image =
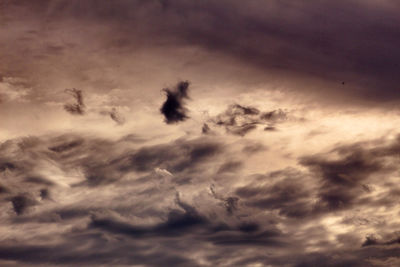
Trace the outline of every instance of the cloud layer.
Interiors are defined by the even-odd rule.
[[[0,45],[5,52],[0,54],[0,266],[227,266],[281,266],[290,267],[313,266],[400,266],[399,203],[400,134],[395,125],[400,124],[398,79],[400,7],[396,1],[354,0],[345,1],[227,0],[214,1],[156,0],[80,1],[76,0],[0,1],[1,17]]]
[[[0,249],[0,258],[6,261],[14,261],[19,265],[46,264],[80,264],[95,265],[100,263],[125,265],[141,263],[147,266],[159,266],[164,261],[177,266],[222,266],[260,264],[303,266],[314,264],[365,266],[382,266],[371,262],[385,262],[398,255],[396,231],[397,223],[385,215],[389,211],[398,212],[397,198],[399,189],[393,184],[396,180],[381,177],[397,177],[399,138],[391,141],[373,141],[337,146],[325,153],[301,157],[298,163],[306,169],[292,167],[272,172],[239,175],[241,169],[249,160],[244,154],[229,162],[223,160],[238,149],[237,144],[228,143],[218,136],[176,140],[171,142],[152,145],[141,142],[132,142],[125,137],[115,141],[84,136],[66,134],[57,136],[30,137],[7,141],[1,145],[1,165],[2,185],[1,198],[4,213],[2,217],[4,230],[17,224],[23,227],[35,227],[37,233],[27,236],[16,232],[5,238]],[[329,229],[329,219],[347,230]],[[226,258],[238,248],[250,252]],[[17,245],[11,236],[23,241],[23,245]],[[264,246],[272,251],[269,256],[264,254]],[[206,250],[208,246],[213,246],[213,252]],[[81,242],[92,245],[77,246]],[[35,242],[42,238],[41,246]],[[185,246],[185,253],[178,251]],[[334,255],[342,255],[339,261]],[[202,252],[195,257],[195,251]],[[103,247],[99,252],[95,247]],[[136,252],[128,253],[133,248]]]

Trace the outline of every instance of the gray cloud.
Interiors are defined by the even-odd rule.
[[[339,146],[331,153],[338,153],[340,157],[338,160],[327,159],[320,155],[305,157],[300,160],[301,164],[308,167],[320,177],[319,201],[317,205],[317,209],[326,210],[335,210],[350,207],[364,195],[370,192],[365,186],[375,175],[386,175],[394,171],[398,160],[396,156],[399,152],[398,138],[389,144],[372,147],[367,143],[362,143],[346,146]]]
[[[261,113],[261,111],[254,107],[248,106],[244,106],[237,104],[233,104],[228,107],[226,111],[210,119],[209,122],[217,126],[225,127],[226,132],[235,135],[244,136],[253,130],[257,128],[258,125],[267,125],[264,130],[275,129],[274,125],[281,122],[285,121],[287,118],[287,113],[279,109],[279,110],[270,111],[270,112]],[[206,134],[212,132],[208,124],[204,124],[202,129],[202,133]]]
[[[82,90],[81,90],[73,88],[71,89],[66,89],[65,92],[66,92],[72,95],[72,96],[76,102],[77,103],[71,104],[66,104],[64,105],[64,109],[68,112],[74,115],[83,115],[85,112],[85,106],[83,100]]]
[[[375,142],[364,142],[347,145],[339,145],[326,154],[319,154],[300,158],[299,163],[309,169],[309,173],[293,169],[282,170],[261,176],[249,183],[235,189],[235,194],[240,200],[243,205],[263,210],[277,210],[280,215],[295,218],[306,218],[337,211],[349,210],[366,206],[388,207],[392,205],[393,201],[398,195],[397,186],[392,189],[386,188],[385,192],[378,196],[372,197],[374,191],[370,189],[369,184],[379,184],[379,177],[388,177],[395,175],[398,162],[399,144],[398,138],[393,141],[387,142],[380,141],[378,146]]]
[[[370,208],[388,206],[384,201],[397,196],[395,187],[373,196],[373,183],[379,182],[378,176],[393,173],[398,163],[398,139],[378,142],[374,141],[337,146],[326,153],[301,157],[299,163],[308,170],[289,168],[267,173],[244,176],[239,185],[226,183],[227,179],[244,174],[239,171],[245,159],[236,155],[235,160],[228,158],[230,146],[215,136],[192,139],[182,139],[154,145],[134,136],[128,136],[113,141],[84,135],[66,134],[24,138],[6,141],[0,145],[2,185],[1,202],[9,206],[11,213],[4,213],[5,226],[36,227],[38,233],[19,242],[8,239],[0,243],[0,260],[16,261],[20,265],[77,265],[115,264],[126,265],[139,263],[148,266],[159,266],[161,259],[176,266],[189,266],[270,264],[274,266],[319,266],[323,261],[326,266],[367,265],[380,266],[369,261],[386,262],[398,252],[398,238],[385,234],[384,230],[389,224],[376,225],[374,231],[381,234],[382,238],[362,240],[361,235],[347,236],[338,233],[333,243],[327,242],[327,229],[319,225],[320,220],[338,212],[352,213],[366,205]],[[69,187],[62,186],[52,176],[37,170],[56,167],[68,178],[76,169],[81,171],[80,181],[71,181]],[[311,240],[317,243],[323,252],[309,253],[299,249]],[[39,238],[46,240],[47,235],[57,239],[57,245],[44,242],[39,246],[31,243]],[[191,256],[196,251],[204,251],[204,256],[200,262]],[[233,256],[227,260],[238,248],[252,252]],[[201,191],[202,186],[205,191],[191,198],[193,188]],[[350,249],[346,251],[336,248],[335,241]],[[73,196],[64,203],[59,194]],[[347,218],[342,224],[351,225],[356,222]],[[251,149],[244,157],[257,152]],[[209,187],[211,180],[219,185]],[[67,228],[74,229],[73,233],[65,232]],[[265,246],[271,251],[265,256]],[[242,142],[248,146],[252,142]],[[374,222],[367,219],[366,224]]]
[[[167,98],[160,109],[160,112],[164,115],[166,124],[176,123],[185,120],[188,118],[187,114],[188,110],[184,105],[184,100],[188,98],[189,82],[187,81],[182,81],[177,84],[175,89],[172,90],[167,88],[163,89],[165,91]]]
[[[109,111],[101,111],[100,114],[108,116],[115,122],[119,125],[123,125],[125,122],[126,121],[124,117],[120,114],[116,108],[113,108]]]

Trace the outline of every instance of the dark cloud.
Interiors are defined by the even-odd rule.
[[[204,134],[208,134],[212,131],[211,130],[207,123],[204,123],[202,127],[202,133]]]
[[[92,218],[92,222],[90,223],[89,227],[99,228],[108,231],[119,234],[127,235],[135,238],[157,236],[177,236],[184,235],[188,233],[193,233],[194,229],[200,227],[206,227],[210,222],[204,217],[198,213],[196,209],[185,203],[180,200],[179,195],[177,195],[176,201],[177,205],[184,211],[174,209],[168,213],[166,221],[152,226],[134,226],[128,223],[120,222],[108,218],[104,219],[100,219]]]
[[[256,228],[242,228],[242,233],[235,232],[221,233],[213,236],[210,239],[214,244],[222,246],[264,246],[275,247],[284,246],[285,244],[277,238],[282,234],[279,231],[269,230],[258,232],[260,231],[256,231]]]
[[[261,143],[255,142],[249,142],[243,147],[242,152],[248,154],[252,154],[259,153],[259,152],[267,150],[267,147]]]
[[[342,267],[351,266],[359,267],[364,266],[369,266],[369,263],[365,259],[350,255],[342,253],[340,257],[335,257],[335,255],[326,255],[319,253],[316,253],[307,255],[306,256],[299,260],[300,261],[293,266],[297,267],[318,266]]]
[[[276,131],[276,127],[272,126],[266,126],[264,129],[264,131]]]
[[[51,199],[51,197],[49,189],[43,188],[45,189],[41,189],[40,192],[40,196],[42,200],[47,199]]]
[[[276,124],[286,120],[287,116],[285,112],[281,110],[277,110],[264,113],[261,113],[257,108],[249,106],[244,106],[237,104],[233,104],[228,107],[226,111],[218,115],[213,118],[211,118],[209,122],[217,126],[221,126],[225,128],[226,132],[230,133],[235,135],[244,136],[251,131],[257,128],[257,126],[265,124],[270,125],[266,127],[272,127]],[[207,127],[203,126],[203,133],[206,133],[210,131],[209,127],[206,123]]]
[[[109,117],[119,125],[123,125],[125,122],[125,118],[118,112],[116,108],[113,108],[109,111],[104,111],[100,112],[100,114],[109,116]]]
[[[238,205],[239,199],[238,197],[230,196],[226,197],[222,196],[216,192],[215,187],[216,186],[212,184],[210,187],[210,191],[212,195],[215,199],[220,200],[223,204],[228,214],[231,215],[236,211],[238,210]]]
[[[223,152],[223,146],[217,142],[206,138],[201,138],[188,141],[178,140],[169,144],[158,145],[147,147],[145,146],[136,151],[131,152],[117,158],[108,164],[117,165],[116,169],[121,172],[126,172],[130,171],[143,172],[150,171],[157,167],[165,169],[175,173],[192,173],[202,167]]]
[[[188,95],[189,85],[189,81],[180,81],[174,89],[165,88],[164,90],[166,94],[167,98],[160,109],[160,112],[164,115],[166,124],[170,124],[175,123],[186,120],[188,118],[187,114],[188,110],[185,106],[184,100],[189,98]]]
[[[301,186],[305,179],[304,174],[296,170],[288,169],[282,171],[269,174],[257,182],[240,187],[236,189],[235,193],[246,206],[254,207],[265,210],[277,210],[282,215],[297,218],[302,218],[311,214],[313,206],[312,196],[313,196],[312,192],[309,187]],[[264,186],[259,184],[268,181]]]
[[[68,150],[72,150],[77,147],[83,144],[84,140],[82,139],[74,139],[76,140],[62,142],[61,144],[58,144],[54,146],[49,147],[49,150],[59,153],[67,152]]]
[[[329,155],[316,155],[307,157],[303,157],[300,161],[301,164],[310,168],[320,180],[319,195],[319,201],[316,207],[317,210],[337,210],[351,207],[364,196],[371,192],[364,185],[375,175],[384,175],[393,172],[398,161],[397,154],[400,152],[399,147],[399,137],[395,140],[388,144],[384,144],[372,146],[368,143],[360,143],[346,146],[346,145],[336,147]],[[338,159],[332,159],[337,152]]]
[[[233,134],[243,136],[249,132],[255,129],[258,122],[257,116],[260,112],[257,108],[243,106],[236,104],[229,106],[227,110],[222,114],[218,115],[215,119],[211,120],[215,125],[221,126],[225,127],[226,131]]]
[[[165,264],[169,266],[201,266],[189,258],[170,251],[164,246],[155,250],[147,245],[139,244],[122,240],[116,241],[109,240],[103,235],[99,233],[79,232],[63,236],[62,242],[50,245],[30,244],[21,245],[16,242],[10,242],[10,244],[0,246],[0,259],[17,262],[18,266],[70,266],[83,265],[88,266],[111,265],[127,266],[140,264],[144,266],[161,266]]]
[[[234,192],[244,206],[268,211],[272,210],[277,212],[281,215],[290,218],[309,218],[332,212],[348,210],[365,206],[388,207],[393,205],[393,201],[398,197],[398,187],[394,186],[393,190],[387,190],[378,196],[372,197],[375,192],[368,184],[378,183],[380,177],[390,177],[396,174],[396,167],[399,162],[398,154],[400,154],[399,137],[392,141],[364,142],[347,145],[339,145],[329,152],[300,158],[299,163],[303,166],[309,168],[309,173],[290,168],[260,176],[256,180],[250,179],[250,183],[237,187]]]
[[[243,163],[239,161],[229,161],[221,165],[221,166],[218,171],[219,174],[224,173],[233,173],[239,170],[243,165]]]
[[[54,185],[54,181],[53,183],[51,180],[38,176],[27,176],[24,181],[28,183],[40,184],[49,186]]]
[[[37,202],[33,199],[27,196],[23,195],[18,195],[10,198],[10,200],[12,204],[14,210],[17,215],[21,215],[23,213],[31,206],[35,205]]]
[[[85,112],[85,106],[83,100],[82,90],[81,90],[73,88],[71,89],[65,89],[65,93],[66,92],[72,96],[76,102],[77,103],[71,104],[66,104],[64,105],[64,109],[68,112],[74,115],[83,115]]]
[[[394,238],[387,241],[380,240],[376,237],[374,235],[370,235],[366,237],[364,242],[362,243],[362,247],[373,246],[388,246],[393,245],[400,244],[400,237],[398,236]]]
[[[110,218],[93,218],[88,228],[101,229],[116,234],[127,236],[134,238],[175,237],[181,237],[187,235],[195,236],[219,246],[240,246],[244,245],[267,246],[282,246],[283,243],[281,239],[282,233],[275,229],[267,230],[263,230],[259,224],[254,222],[243,222],[236,225],[231,225],[219,221],[215,218],[210,218],[201,214],[193,207],[188,204],[181,201],[178,194],[175,202],[183,211],[175,209],[169,212],[165,221],[151,226],[135,226],[129,223],[120,221]]]
[[[378,241],[376,237],[372,236],[367,236],[365,240],[362,244],[363,247],[367,246],[376,245],[378,244]]]

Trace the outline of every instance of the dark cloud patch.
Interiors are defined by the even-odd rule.
[[[153,226],[136,226],[123,222],[119,222],[110,218],[100,219],[92,218],[92,221],[88,227],[99,228],[114,233],[126,235],[137,238],[143,237],[162,236],[179,236],[194,232],[198,228],[204,228],[209,226],[210,222],[203,216],[199,214],[195,208],[181,201],[178,194],[175,202],[183,211],[175,209],[168,213],[166,221],[160,223]]]
[[[0,185],[0,195],[3,194],[9,193],[10,191],[7,187],[1,184]]]
[[[68,223],[72,223],[76,220],[88,218],[96,212],[100,212],[104,211],[104,207],[94,207],[89,205],[89,207],[85,207],[81,206],[77,207],[72,207],[66,206],[62,207],[58,207],[54,209],[50,209],[43,212],[39,212],[31,214],[27,214],[23,216],[13,218],[13,222],[18,224],[31,223],[41,223],[45,224],[50,223],[62,223],[60,222]],[[41,200],[52,200],[51,193],[48,189],[41,189],[40,194]]]
[[[241,151],[246,154],[253,154],[258,153],[262,151],[264,151],[268,149],[264,144],[255,142],[250,142],[246,144],[245,144]]]
[[[249,221],[241,222],[236,225],[228,222],[219,221],[218,218],[209,217],[201,214],[192,206],[180,200],[177,194],[176,203],[181,210],[174,209],[168,212],[166,220],[160,223],[154,225],[136,226],[128,222],[123,222],[113,218],[99,218],[93,217],[91,223],[88,225],[89,229],[100,229],[108,232],[138,239],[146,239],[159,237],[168,238],[172,238],[188,236],[196,236],[201,240],[212,243],[219,246],[243,246],[247,245],[264,246],[280,246],[284,245],[281,232],[275,229],[266,230],[258,223]]]
[[[10,242],[0,245],[0,259],[16,262],[18,266],[74,266],[78,265],[93,266],[105,265],[130,266],[139,264],[145,266],[151,266],[153,267],[165,265],[172,266],[192,266],[194,267],[201,266],[188,257],[181,255],[172,251],[165,246],[162,246],[156,249],[152,246],[134,243],[123,240],[113,241],[106,238],[100,233],[80,232],[78,233],[69,233],[69,236],[63,235],[61,240],[56,244],[43,245],[25,244],[21,245],[16,242]]]
[[[37,176],[27,176],[24,181],[28,183],[31,183],[45,185],[50,186],[55,184],[50,180],[43,177]]]
[[[19,215],[23,214],[29,207],[33,206],[38,203],[35,200],[28,196],[24,195],[19,195],[11,197],[10,201],[16,214]]]
[[[176,172],[181,172],[188,169],[194,169],[211,159],[223,151],[223,147],[218,143],[209,139],[202,138],[189,141],[178,140],[170,144],[164,145],[159,145],[148,147],[143,147],[139,150],[117,159],[110,164],[117,163],[120,167],[118,168],[122,171],[134,170],[140,172],[152,170],[156,167],[162,168]]]
[[[73,97],[76,102],[72,104],[70,103],[64,105],[64,109],[71,114],[76,115],[83,115],[85,112],[85,103],[84,105],[82,90],[74,88],[70,89],[65,89],[65,92],[69,94]]]
[[[304,166],[308,167],[319,178],[319,201],[316,206],[316,210],[324,211],[329,210],[336,210],[348,208],[357,203],[362,197],[369,193],[370,190],[365,190],[365,183],[375,176],[388,174],[396,170],[396,164],[398,164],[398,154],[400,150],[398,138],[390,143],[371,147],[371,143],[360,143],[346,146],[346,145],[336,147],[329,155],[317,155],[300,158],[300,163]]]
[[[207,123],[204,123],[202,127],[202,134],[208,134],[212,131],[211,130]]]
[[[250,224],[246,225],[241,225],[239,229],[241,231],[231,232],[222,232],[210,237],[210,241],[219,246],[265,246],[276,247],[285,246],[285,243],[278,238],[282,235],[278,230],[270,230],[258,231],[258,226]]]
[[[287,116],[285,112],[281,110],[271,111],[272,112],[261,113],[257,108],[249,106],[244,106],[237,104],[233,104],[228,107],[226,111],[212,118],[209,122],[217,126],[225,127],[226,132],[236,135],[244,136],[253,130],[257,128],[258,125],[263,125],[267,124],[266,128],[267,127],[275,127],[272,126],[285,120],[286,120]],[[207,133],[211,130],[207,129]],[[208,129],[210,127],[207,125]],[[204,131],[204,125],[203,128]]]
[[[227,110],[223,113],[219,115],[214,119],[211,120],[215,125],[224,127],[228,133],[243,136],[249,132],[255,129],[258,122],[256,117],[260,112],[257,108],[243,106],[236,104],[229,106]]]
[[[380,240],[376,237],[374,235],[370,235],[366,237],[364,242],[362,243],[362,247],[373,246],[388,246],[393,245],[400,244],[400,237],[398,236],[387,241],[381,240]]]
[[[380,141],[363,142],[347,145],[338,145],[332,150],[324,154],[318,154],[300,158],[299,163],[308,168],[310,172],[305,172],[294,169],[286,169],[261,176],[256,179],[248,179],[252,182],[234,189],[235,195],[239,198],[243,206],[269,211],[276,211],[280,215],[290,218],[306,219],[332,212],[348,210],[365,206],[372,207],[390,207],[398,196],[398,187],[394,186],[394,190],[388,190],[377,196],[372,196],[375,192],[369,184],[379,183],[396,174],[400,151],[399,138],[391,141],[378,140]]]
[[[167,98],[160,109],[160,112],[164,115],[166,124],[170,124],[177,123],[185,120],[188,118],[187,114],[188,110],[185,106],[184,100],[189,98],[188,95],[189,85],[189,81],[182,81],[178,83],[174,89],[165,88],[164,90]]]
[[[368,236],[366,237],[364,242],[362,243],[362,247],[374,245],[377,245],[378,243],[378,242],[377,238],[371,235],[372,236]]]
[[[283,121],[287,119],[287,113],[280,109],[276,110],[275,110],[261,114],[260,119],[270,122],[276,122]]]
[[[124,124],[126,120],[125,119],[118,111],[115,107],[108,111],[104,111],[100,112],[100,114],[108,116],[115,122],[119,125],[123,125]]]
[[[238,206],[239,198],[235,197],[228,197],[224,199],[224,204],[226,208],[227,213],[231,215],[232,214],[238,209]]]
[[[73,149],[83,144],[83,139],[76,139],[69,142],[64,142],[61,144],[60,144],[53,146],[49,147],[49,150],[59,153],[65,152]]]
[[[277,130],[276,127],[272,126],[266,126],[264,129],[264,131],[276,131]]]
[[[5,161],[6,162],[1,162],[0,165],[0,171],[5,172],[3,171],[9,170],[11,171],[16,169],[17,167],[14,163]]]
[[[341,250],[333,249],[329,251],[309,253],[305,253],[301,255],[296,255],[292,258],[293,266],[297,267],[316,266],[343,267],[352,266],[359,267],[370,266],[374,267],[393,266],[397,266],[399,262],[398,253],[400,252],[400,248],[396,247],[380,247],[372,246],[369,247],[358,248],[340,249]]]
[[[241,169],[243,167],[243,163],[240,161],[229,161],[225,163],[221,165],[221,166],[218,170],[218,174],[225,173],[234,173]]]
[[[344,267],[351,266],[358,267],[367,266],[371,266],[365,259],[350,255],[349,254],[341,253],[341,257],[335,257],[335,255],[328,255],[320,253],[314,253],[303,256],[303,259],[299,259],[297,263],[295,263],[295,267],[321,266],[338,267]]]
[[[40,196],[42,200],[48,199],[52,199],[51,198],[50,190],[46,188],[42,189],[40,191]]]
[[[245,232],[248,233],[254,232],[258,231],[260,227],[257,223],[251,222],[245,222],[238,226],[239,231]]]
[[[384,169],[384,166],[380,158],[372,157],[361,149],[355,150],[337,160],[329,160],[322,158],[317,157],[319,156],[304,158],[300,162],[305,166],[307,166],[320,173],[324,180],[331,184],[345,185],[351,187],[356,186],[370,175]]]
[[[212,184],[210,187],[210,191],[212,195],[215,199],[220,200],[225,208],[228,215],[230,215],[234,214],[234,212],[238,210],[239,197],[231,196],[226,197],[222,196],[216,192],[215,185]]]
[[[296,218],[303,218],[311,214],[313,205],[312,197],[313,195],[310,188],[303,186],[304,178],[303,174],[295,170],[287,170],[277,174],[271,174],[263,179],[272,181],[262,184],[255,182],[251,184],[240,187],[236,189],[235,194],[240,198],[244,205],[264,210],[274,210],[278,211],[280,215]],[[277,178],[273,176],[278,175]]]

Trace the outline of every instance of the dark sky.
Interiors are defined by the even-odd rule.
[[[400,95],[400,5],[396,0],[298,1],[226,0],[157,0],[90,0],[16,1],[0,0],[0,266],[290,266],[400,266],[400,223],[399,188],[400,135],[398,131]]]

